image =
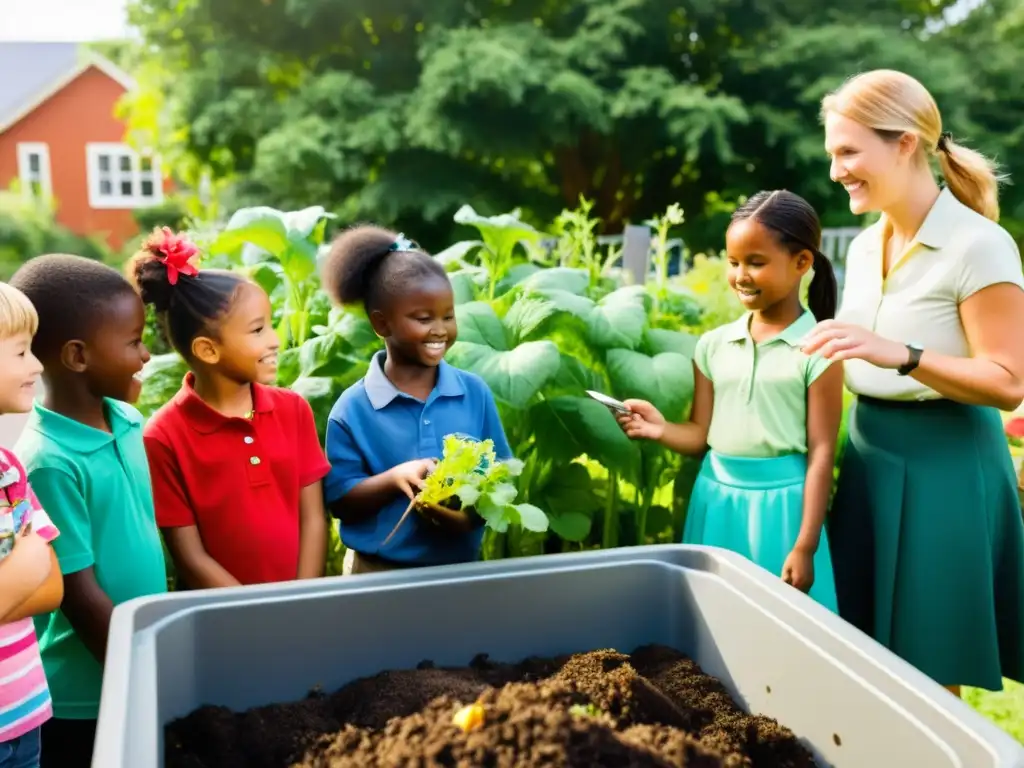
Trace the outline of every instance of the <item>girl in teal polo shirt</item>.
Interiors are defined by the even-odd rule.
[[[814,209],[800,197],[787,191],[758,192],[734,212],[727,234],[728,282],[748,311],[738,320],[702,336],[694,355],[695,390],[690,422],[670,425],[649,401],[626,400],[631,413],[618,418],[629,437],[652,439],[679,453],[696,454],[708,449],[692,494],[683,534],[684,543],[723,547],[743,555],[835,611],[836,599],[829,551],[823,527],[833,476],[834,454],[842,408],[842,369],[818,356],[806,356],[800,345],[817,320],[834,317],[837,300],[836,280],[829,261],[819,250],[821,227]],[[813,267],[807,312],[800,302],[801,279]]]
[[[329,416],[325,447],[331,470],[324,482],[325,500],[340,523],[341,537],[347,549],[344,573],[358,573],[406,567],[465,562],[478,558],[483,528],[463,533],[438,529],[413,515],[396,530],[396,525],[443,451],[444,436],[452,434],[479,440],[492,439],[497,459],[509,459],[511,454],[491,391],[479,376],[449,366],[443,358],[457,336],[453,290],[443,266],[404,237],[376,226],[359,226],[342,233],[333,243],[323,269],[323,285],[339,305],[363,304],[376,334],[384,340],[385,350],[372,357],[365,377],[343,392]]]

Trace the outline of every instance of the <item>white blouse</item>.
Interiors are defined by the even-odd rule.
[[[972,355],[959,313],[959,304],[979,290],[998,283],[1011,283],[1024,289],[1024,276],[1019,249],[1005,229],[962,204],[948,189],[943,189],[913,241],[893,264],[885,280],[882,276],[886,217],[859,234],[849,247],[839,320],[867,327],[886,339],[915,344],[945,355],[965,357]],[[860,360],[845,361],[846,385],[853,393],[882,399],[908,401],[938,398],[939,394],[909,376],[901,377],[893,370],[882,369]]]

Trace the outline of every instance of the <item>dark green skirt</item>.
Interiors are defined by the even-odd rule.
[[[967,685],[999,690],[1002,676],[1024,681],[1024,524],[1011,460],[998,410],[946,401],[899,403],[860,397],[852,408],[836,496],[828,524],[840,615],[942,685]]]

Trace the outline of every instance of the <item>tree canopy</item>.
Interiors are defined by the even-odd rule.
[[[204,168],[229,185],[232,204],[263,203],[288,209],[326,203],[345,221],[370,218],[412,231],[430,248],[444,246],[452,235],[452,213],[466,201],[485,214],[518,208],[541,224],[587,196],[610,232],[681,202],[687,213],[690,242],[717,245],[727,204],[762,187],[786,187],[805,195],[836,224],[847,218],[845,196],[828,178],[818,115],[820,97],[860,69],[895,67],[920,78],[935,94],[950,130],[969,143],[1005,158],[1008,170],[1024,173],[1024,88],[1014,67],[1020,0],[991,0],[957,26],[941,25],[942,14],[955,0],[838,0],[830,4],[801,0],[349,0],[135,0],[130,17],[143,32],[146,48],[139,70],[144,87],[128,106],[139,139],[157,143],[178,173],[193,181]],[[1006,212],[1024,220],[1024,196],[1011,187]]]

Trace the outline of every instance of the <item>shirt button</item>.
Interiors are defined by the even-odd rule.
[[[260,458],[255,456],[254,456],[250,458],[250,463],[255,466],[260,464],[261,462]]]
[[[247,444],[253,444],[254,442],[254,438],[250,436],[245,436],[244,439],[244,443]]]
[[[424,425],[428,425],[431,423],[429,419],[424,419],[423,423]]]

